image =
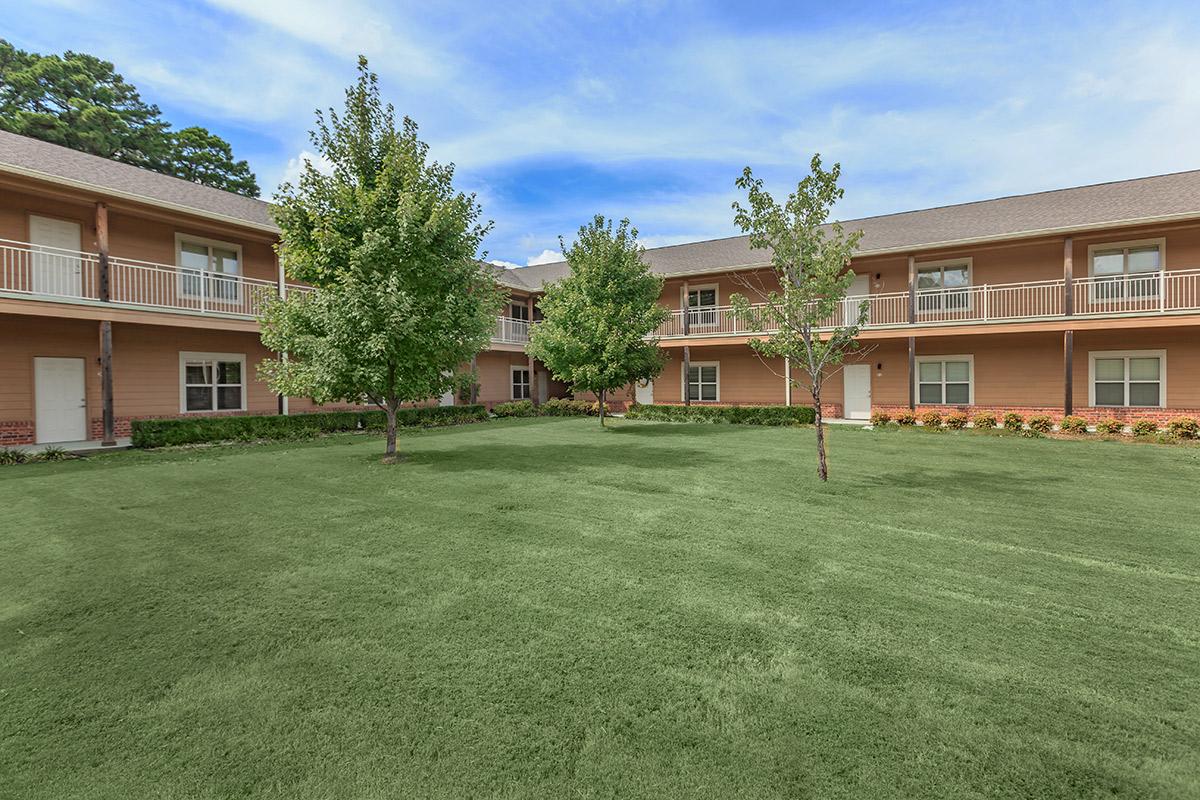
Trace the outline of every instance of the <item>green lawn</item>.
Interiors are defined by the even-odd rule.
[[[682,425],[566,419],[516,420],[402,435],[407,464],[380,465],[381,439],[345,436],[310,443],[108,455],[81,462],[0,468],[0,796],[19,798],[685,797],[1014,798],[1200,797],[1200,448],[836,429],[830,432],[832,482],[815,481],[811,430]]]

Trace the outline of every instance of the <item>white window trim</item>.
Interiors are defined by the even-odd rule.
[[[692,313],[692,308],[688,303],[689,294],[696,291],[699,301],[699,291],[712,290],[714,294],[714,306],[697,306],[694,311],[698,312],[709,309],[712,313],[712,322],[693,322],[689,320],[689,329],[700,328],[712,328],[719,324],[719,315],[716,310],[720,308],[720,286],[716,283],[688,285],[683,293],[683,302],[686,313]]]
[[[180,414],[198,414],[234,411],[246,411],[249,385],[246,370],[246,354],[179,351],[179,396]],[[241,387],[241,403],[239,409],[201,409],[191,410],[187,409],[187,403],[186,390],[187,386],[186,375],[186,365],[188,361],[204,361],[202,360],[236,362],[240,363]],[[214,392],[214,406],[216,402],[216,396]],[[214,381],[217,374],[214,368]]]
[[[915,311],[917,315],[928,314],[952,313],[962,311],[971,311],[973,304],[973,290],[974,284],[973,257],[968,256],[959,258],[951,258],[920,262],[915,262],[914,267],[913,279],[917,300]],[[928,292],[927,297],[940,290],[934,289],[921,289],[916,286],[921,271],[952,266],[960,266],[965,264],[967,268],[967,286],[950,290],[954,293],[966,294],[966,304],[960,308],[949,309],[944,307],[945,294],[941,295],[940,307],[935,309],[921,309],[920,305],[921,292]]]
[[[528,374],[528,380],[523,384],[529,387],[529,397],[517,397],[515,390],[516,384],[515,375],[518,371],[530,373],[528,365],[510,365],[510,400],[517,400],[532,399],[533,395],[533,374]]]
[[[1136,240],[1092,244],[1088,245],[1088,277],[1095,277],[1094,268],[1094,260],[1095,252],[1099,250],[1124,249],[1150,246],[1154,245],[1158,247],[1160,255],[1160,267],[1159,272],[1166,271],[1166,237],[1161,237]],[[1140,275],[1150,275],[1155,273],[1134,273]],[[1126,271],[1121,274],[1126,275],[1130,274]],[[1100,276],[1101,278],[1118,276]]]
[[[1167,390],[1167,370],[1166,349],[1154,350],[1096,351],[1089,351],[1088,390],[1088,403],[1090,407],[1113,408],[1166,408]],[[1115,406],[1111,405],[1097,406],[1095,395],[1095,363],[1097,359],[1118,358],[1144,358],[1156,357],[1160,359],[1160,374],[1159,378],[1160,390],[1159,404],[1155,406],[1134,406],[1127,403]],[[1128,402],[1129,388],[1129,375],[1128,364],[1126,364],[1125,375],[1125,398]]]
[[[968,401],[966,405],[974,406],[975,402],[974,388],[975,380],[975,372],[973,355],[930,355],[926,356],[916,356],[913,379],[914,383],[914,393],[917,405],[943,406],[948,405],[962,405],[957,403],[923,403],[920,399],[920,364],[927,362],[964,361],[968,362],[969,373],[968,378]],[[942,372],[942,397],[945,401],[945,369],[943,365]]]
[[[508,310],[510,318],[522,322],[529,322],[530,310],[527,301],[510,301]],[[527,317],[518,317],[514,312],[515,308],[522,308]]]
[[[210,250],[208,265],[205,273],[222,276],[232,280],[236,291],[235,298],[226,298],[210,294],[205,295],[210,301],[218,303],[242,303],[242,280],[245,276],[245,264],[242,245],[205,237],[176,232],[175,237],[175,262],[178,272],[178,292],[181,297],[201,297],[201,294],[185,291],[185,277],[191,273],[191,268],[186,274],[182,265],[182,245],[186,243],[207,246]],[[218,248],[235,251],[237,256],[238,272],[233,274],[213,272],[211,248]],[[206,280],[203,275],[199,280]]]
[[[715,400],[702,400],[698,399],[690,402],[713,403],[719,403],[721,390],[720,371],[720,361],[708,361],[702,362],[696,361],[692,361],[687,365],[691,368],[708,367],[712,367],[716,368],[716,396]],[[682,361],[680,365],[681,377],[681,402],[687,402],[688,382],[688,377]]]

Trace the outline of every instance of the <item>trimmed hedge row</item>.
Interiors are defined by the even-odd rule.
[[[693,422],[780,426],[799,424],[812,424],[816,421],[814,409],[806,406],[714,406],[652,405],[634,403],[625,413],[625,418],[672,422]]]
[[[552,398],[535,407],[531,400],[523,400],[501,403],[494,406],[491,413],[498,417],[528,417],[547,416],[554,417],[577,416],[596,416],[599,412],[599,404],[595,401],[578,400]]]
[[[386,429],[386,415],[382,410],[317,412],[292,415],[233,416],[135,420],[132,424],[132,442],[135,447],[144,448],[235,440],[246,441],[265,439],[286,440],[309,438],[320,434],[359,430],[381,431]],[[402,409],[397,412],[397,426],[402,427],[438,427],[488,420],[488,413],[483,405],[469,405]]]

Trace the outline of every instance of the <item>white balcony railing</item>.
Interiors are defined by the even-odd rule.
[[[278,294],[278,282],[204,271],[117,257],[109,257],[109,303],[124,306],[255,319],[265,300]],[[0,292],[64,301],[101,301],[98,254],[54,248],[0,239]],[[290,291],[308,291],[309,287],[289,285]]]
[[[842,325],[854,318],[862,301],[868,304],[865,330],[907,326],[971,324],[1057,319],[1067,315],[1065,279],[915,291],[915,322],[909,322],[909,292],[897,292],[848,297],[821,328]],[[1174,270],[1138,276],[1092,277],[1073,280],[1071,293],[1074,316],[1110,316],[1200,312],[1200,270]],[[734,317],[730,306],[688,310],[688,337],[752,335],[758,328]],[[653,335],[663,338],[684,337],[683,312],[675,310]],[[750,307],[761,314],[762,304]]]
[[[530,325],[529,321],[502,316],[497,318],[496,325],[496,330],[492,338],[493,342],[515,344],[523,344],[528,342]]]

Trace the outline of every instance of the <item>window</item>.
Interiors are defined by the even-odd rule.
[[[511,398],[515,400],[530,399],[530,373],[527,367],[519,367],[513,366],[511,369]]]
[[[529,306],[525,303],[520,303],[514,302],[510,304],[510,314],[511,318],[527,322],[529,319]]]
[[[716,285],[690,288],[687,294],[687,303],[689,310],[689,327],[696,326],[711,326],[716,324],[718,320],[718,289]]]
[[[233,410],[245,410],[245,356],[241,354],[222,354],[181,352],[180,357],[181,389],[181,412]]]
[[[692,401],[713,402],[719,401],[719,362],[697,363],[693,362],[689,364],[687,385],[688,399]]]
[[[1104,245],[1089,246],[1089,272],[1092,278],[1092,300],[1155,298],[1159,296],[1159,274],[1163,268],[1165,239],[1154,239]]]
[[[1163,407],[1165,403],[1165,351],[1125,351],[1121,352],[1094,352],[1089,354],[1091,379],[1090,392],[1090,404],[1094,406],[1130,406]]]
[[[240,291],[240,278],[241,248],[237,245],[199,238],[176,235],[177,263],[180,268],[180,292],[185,296],[232,302],[238,302]]]
[[[917,358],[918,402],[922,404],[947,405],[973,405],[973,356],[940,356],[935,358]]]
[[[922,313],[932,313],[946,311],[962,311],[970,308],[970,287],[971,261],[967,259],[918,265],[916,278],[917,300],[917,312]]]

